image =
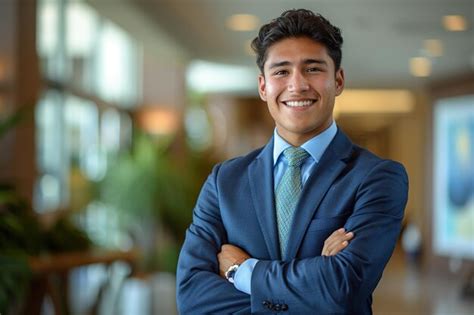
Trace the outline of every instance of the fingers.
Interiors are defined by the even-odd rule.
[[[221,277],[225,277],[225,273],[230,265],[229,266],[229,262],[226,259],[224,254],[221,252],[219,252],[217,256],[219,264],[219,274]]]
[[[235,248],[233,248],[233,246],[229,244],[226,244],[221,247],[221,250],[217,255],[219,266],[219,273],[223,278],[225,273],[231,265],[235,263],[236,257],[235,259],[234,252]]]
[[[332,233],[325,241],[322,253],[323,256],[331,256],[335,255],[341,251],[349,245],[349,242],[354,236],[353,232],[346,232],[344,228],[340,228]]]
[[[238,247],[230,244],[224,244],[221,247],[221,251],[217,255],[218,262],[219,266],[219,274],[224,277],[225,272],[227,271],[229,267],[236,263],[240,264],[244,261],[251,257],[245,251]]]

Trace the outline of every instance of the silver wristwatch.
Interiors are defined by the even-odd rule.
[[[225,277],[230,283],[234,283],[234,277],[236,272],[240,265],[241,264],[234,264],[230,266],[225,273]]]

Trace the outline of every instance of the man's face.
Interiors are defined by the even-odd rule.
[[[267,103],[269,111],[275,122],[278,134],[295,147],[300,145],[329,127],[333,120],[332,115],[336,95],[341,95],[344,85],[344,74],[342,68],[335,72],[335,64],[328,54],[325,46],[306,37],[288,38],[275,43],[267,50],[267,59],[264,65],[264,74],[259,76],[259,92],[261,99]]]

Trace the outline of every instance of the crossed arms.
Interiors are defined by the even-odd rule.
[[[221,214],[217,180],[219,167],[216,167],[204,186],[194,211],[193,222],[186,233],[186,239],[180,255],[177,274],[177,300],[180,313],[226,313],[247,314],[251,312],[269,312],[261,302],[272,297],[289,305],[291,313],[346,313],[357,308],[360,301],[368,301],[394,248],[399,231],[407,196],[407,178],[402,165],[386,161],[379,163],[367,174],[358,187],[351,214],[344,225],[345,230],[352,231],[355,236],[348,245],[342,245],[345,240],[330,237],[324,247],[322,255],[289,261],[267,260],[257,257],[259,261],[253,270],[251,282],[251,295],[239,291],[230,283],[220,276],[229,263],[234,264],[235,248],[229,245],[228,236]],[[242,250],[240,259],[246,259],[249,255]]]
[[[225,273],[232,265],[237,264],[242,264],[243,262],[251,257],[250,255],[240,248],[231,244],[225,244],[221,246],[221,251],[218,253],[219,273],[221,277],[225,278]],[[344,228],[340,228],[332,233],[325,241],[321,256],[334,256],[348,246],[349,242],[355,235],[351,232],[346,232]]]

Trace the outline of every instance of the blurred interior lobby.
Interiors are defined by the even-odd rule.
[[[304,7],[321,13],[342,30],[344,39],[342,64],[346,77],[346,88],[335,104],[335,123],[357,143],[382,157],[400,161],[409,173],[410,190],[400,239],[374,295],[374,315],[474,315],[474,2],[470,0],[292,0],[0,0],[0,314],[177,314],[175,298],[175,275],[177,259],[199,190],[214,164],[263,146],[272,135],[275,125],[257,91],[258,70],[250,44],[260,26],[289,8]]]

